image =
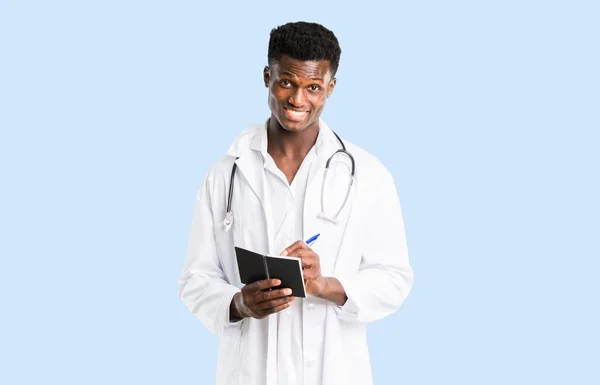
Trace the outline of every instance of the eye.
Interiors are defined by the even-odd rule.
[[[310,90],[313,92],[317,92],[321,90],[321,87],[318,85],[314,84],[310,86]]]
[[[285,80],[280,80],[279,82],[280,86],[284,88],[288,88],[291,84],[289,81],[284,79]]]

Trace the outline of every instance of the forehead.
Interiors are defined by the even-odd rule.
[[[331,69],[329,60],[308,61],[304,61],[292,58],[286,55],[282,55],[278,62],[274,63],[273,69],[277,71],[279,75],[287,75],[302,78],[316,78],[325,79],[326,77],[331,75]]]

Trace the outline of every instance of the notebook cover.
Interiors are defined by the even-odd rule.
[[[281,287],[289,288],[292,289],[292,296],[299,297],[306,297],[304,282],[300,259],[295,257],[279,257],[267,256],[267,262],[269,273],[271,278],[276,278],[280,279],[282,283]]]
[[[299,297],[306,297],[303,277],[300,260],[299,258],[291,257],[281,257],[267,256],[266,259],[269,276],[265,270],[263,255],[245,249],[240,247],[235,247],[236,255],[241,282],[245,284],[253,283],[257,281],[269,278],[276,278],[281,280],[282,284],[276,288],[288,288],[292,289],[292,296]]]
[[[241,282],[245,284],[249,284],[261,280],[267,279],[262,255],[242,248],[235,247],[237,261]]]

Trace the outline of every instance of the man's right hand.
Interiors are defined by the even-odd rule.
[[[296,298],[289,295],[293,292],[288,288],[283,288],[272,290],[267,290],[281,284],[281,280],[276,279],[258,281],[244,286],[239,293],[234,294],[230,307],[230,318],[244,318],[248,317],[260,319],[289,307]]]

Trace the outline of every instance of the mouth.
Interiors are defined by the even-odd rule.
[[[288,120],[295,121],[301,121],[305,119],[308,114],[308,111],[305,111],[293,109],[286,107],[284,107],[285,114],[288,119]]]

